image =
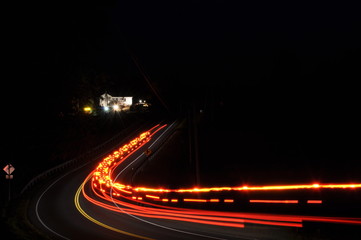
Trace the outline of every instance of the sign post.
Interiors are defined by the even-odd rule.
[[[6,165],[3,169],[6,173],[7,174],[5,178],[9,180],[8,191],[8,199],[10,202],[11,198],[11,185],[10,180],[14,178],[12,174],[15,169],[10,163]]]
[[[151,149],[148,148],[144,153],[148,158],[152,153]]]

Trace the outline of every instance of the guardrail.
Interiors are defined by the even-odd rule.
[[[108,153],[123,141],[127,139],[126,136],[133,132],[138,130],[144,127],[147,123],[143,120],[139,120],[138,122],[135,122],[130,126],[122,130],[112,137],[111,138],[95,147],[81,155],[63,163],[51,168],[31,179],[23,188],[20,193],[20,195],[24,194],[27,191],[32,188],[35,184],[44,179],[55,173],[62,171],[70,167],[79,166],[82,164],[84,165],[92,162],[98,159],[103,155],[110,154]],[[84,161],[87,160],[87,162]]]

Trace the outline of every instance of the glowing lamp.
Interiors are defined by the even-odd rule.
[[[92,109],[91,107],[84,107],[83,109],[85,113],[91,113]]]

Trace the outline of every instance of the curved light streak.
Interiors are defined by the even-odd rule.
[[[104,223],[99,221],[92,217],[83,210],[81,206],[79,201],[80,197],[80,193],[82,192],[84,188],[84,184],[91,178],[91,176],[90,174],[80,186],[77,191],[74,198],[74,202],[76,207],[81,214],[86,218],[96,224],[100,226],[119,233],[129,236],[147,240],[152,240],[154,239],[143,236],[139,235],[124,231],[114,227],[108,225]],[[103,206],[99,203],[97,203],[98,206]]]
[[[361,218],[326,217],[252,213],[246,213],[202,210],[174,207],[178,202],[187,202],[195,204],[201,204],[205,203],[214,204],[225,203],[230,204],[234,203],[234,199],[223,199],[214,197],[210,198],[200,198],[195,195],[195,197],[189,197],[190,193],[228,192],[233,191],[239,192],[256,191],[282,191],[302,189],[342,189],[349,190],[361,188],[361,183],[339,184],[326,184],[318,183],[295,185],[242,186],[234,187],[204,187],[173,189],[161,188],[153,188],[142,186],[133,186],[114,180],[113,174],[117,168],[121,168],[125,160],[137,151],[143,149],[155,134],[165,128],[166,125],[157,125],[142,133],[137,137],[125,144],[102,160],[94,171],[85,180],[78,190],[74,200],[78,209],[85,217],[99,225],[114,231],[124,234],[129,235],[128,233],[100,222],[91,217],[81,209],[79,202],[80,193],[82,193],[85,199],[94,204],[112,211],[141,217],[173,220],[230,227],[243,228],[245,223],[262,224],[279,226],[298,227],[302,227],[303,221],[325,222],[351,224],[361,224]],[[291,203],[296,205],[300,202],[296,199],[287,200],[285,199],[251,199],[248,203],[273,203],[277,204],[286,203]],[[322,204],[322,200],[318,199],[311,199],[306,202],[308,204]],[[136,159],[125,167],[118,175],[144,154],[142,152]],[[177,198],[167,197],[168,193],[177,193]],[[91,197],[88,191],[89,191],[97,197]],[[84,186],[89,186],[87,190]],[[144,238],[142,235],[137,237]],[[189,194],[183,197],[183,194]],[[175,204],[170,207],[169,204]]]
[[[153,188],[142,186],[130,186],[117,182],[113,182],[111,173],[116,168],[128,157],[138,149],[146,144],[154,134],[166,126],[155,125],[156,126],[147,131],[142,133],[136,138],[121,147],[116,151],[104,158],[97,168],[93,175],[94,175],[93,181],[99,183],[100,189],[105,189],[101,186],[104,186],[109,189],[110,187],[129,192],[127,193],[136,192],[174,193],[205,193],[210,192],[233,191],[268,191],[308,189],[354,189],[361,188],[361,183],[337,184],[322,184],[318,183],[291,185],[277,185],[255,186],[246,186],[230,187],[226,186],[222,187],[201,187],[180,189]]]

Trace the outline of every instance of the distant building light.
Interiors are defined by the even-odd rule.
[[[101,94],[99,101],[99,105],[102,107],[114,107],[112,106],[117,105],[119,106],[119,110],[123,110],[130,107],[132,104],[133,106],[133,97],[114,97],[106,93],[102,95]],[[146,101],[141,100],[144,102]]]
[[[119,109],[119,105],[113,105],[113,109],[116,111],[120,110]]]

